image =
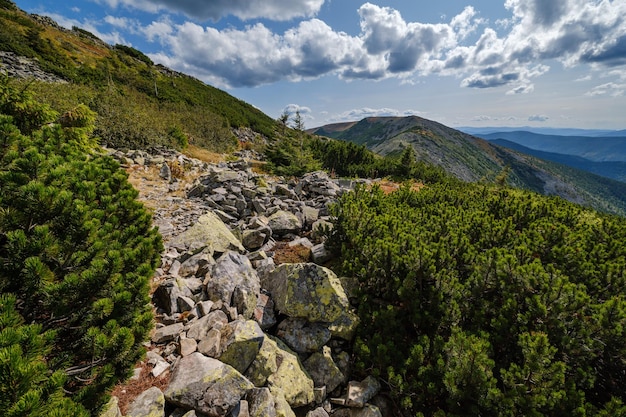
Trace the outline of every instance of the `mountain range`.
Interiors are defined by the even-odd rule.
[[[521,147],[513,142],[491,141],[453,129],[436,122],[415,116],[403,117],[371,117],[357,122],[332,124],[309,130],[314,134],[364,145],[375,152],[384,155],[400,154],[408,145],[413,148],[417,159],[437,165],[464,181],[494,181],[499,174],[506,173],[507,182],[511,185],[549,195],[556,195],[576,203],[590,205],[601,210],[618,213],[626,208],[626,183],[598,175],[610,169],[614,178],[621,178],[624,167],[621,161],[612,161],[611,158],[618,158],[619,150],[607,146],[604,152],[596,152],[596,157],[605,161],[586,164],[583,158],[572,156],[568,158],[549,158],[548,153]],[[621,143],[622,138],[611,138],[613,143]],[[528,133],[529,137],[537,138],[536,134]],[[567,149],[561,141],[560,149]],[[575,159],[578,163],[578,167],[573,167]],[[597,138],[598,144],[604,140]],[[585,144],[589,142],[580,140]]]
[[[221,152],[234,149],[238,144],[232,132],[245,128],[254,133],[250,137],[260,145],[278,140],[286,127],[254,107],[219,89],[209,86],[194,78],[154,63],[138,49],[122,45],[108,45],[89,32],[77,27],[70,30],[62,28],[49,18],[23,12],[8,0],[0,3],[0,50],[17,56],[20,63],[26,60],[42,71],[67,81],[63,83],[26,84],[26,87],[61,113],[83,102],[99,114],[96,132],[107,146],[130,149],[145,149],[156,146],[172,146],[190,149],[198,148]],[[555,152],[554,148],[529,150],[514,148],[502,134],[488,139],[506,139],[508,142],[494,142],[453,129],[436,122],[413,116],[404,118],[382,117],[329,125],[310,130],[309,133],[361,144],[381,155],[399,155],[408,146],[413,147],[417,159],[440,166],[461,180],[493,182],[504,175],[510,185],[550,195],[555,195],[611,213],[626,214],[626,184],[577,169],[584,165],[582,160],[577,168],[550,161],[547,155],[533,152]],[[592,155],[580,144],[580,157],[594,158],[605,167],[608,161],[616,163],[612,177],[622,179],[623,167],[619,148]],[[534,145],[522,144],[530,149],[545,138],[530,135],[526,138],[535,140]],[[604,143],[608,139],[598,139],[597,143]],[[625,139],[616,137],[615,144]],[[604,131],[605,135],[618,133]]]

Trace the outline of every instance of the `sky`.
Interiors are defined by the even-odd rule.
[[[111,44],[122,44],[138,48],[156,62],[195,77],[261,109],[270,116],[277,119],[284,111],[301,113],[306,128],[376,116],[420,116],[452,127],[512,126],[626,129],[626,0],[374,0],[370,2],[348,0],[63,0],[16,0],[16,4],[27,12],[50,16],[64,27],[80,26]]]

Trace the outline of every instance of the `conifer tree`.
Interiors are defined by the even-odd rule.
[[[157,231],[151,224],[151,216],[136,199],[137,193],[128,182],[126,174],[113,159],[98,153],[95,140],[92,136],[94,114],[82,105],[59,118],[45,107],[33,101],[26,92],[16,92],[4,78],[0,88],[0,149],[0,293],[11,293],[20,302],[11,304],[28,323],[37,323],[45,333],[56,337],[45,339],[50,345],[46,363],[52,373],[61,372],[67,377],[64,387],[73,400],[93,410],[98,406],[109,388],[118,381],[128,376],[132,366],[142,355],[142,344],[152,325],[152,317],[148,294],[148,281],[157,264],[162,246]],[[32,114],[41,115],[39,119],[30,118]]]

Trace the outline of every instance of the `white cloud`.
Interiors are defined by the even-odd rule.
[[[626,83],[621,83],[609,82],[595,87],[584,95],[589,96],[610,96],[615,97],[624,96],[626,92]]]
[[[321,20],[313,18],[323,5],[325,0],[217,0],[209,2],[202,0],[179,1],[167,0],[93,0],[107,3],[111,7],[133,7],[151,11],[165,10],[182,12],[197,19],[218,19],[229,14],[244,19],[262,17],[278,20],[306,17],[282,33],[276,33],[260,22],[241,28],[232,27],[220,30],[190,22],[174,25],[166,16],[140,29],[132,21],[110,18],[110,24],[142,31],[149,41],[160,40],[164,50],[150,56],[153,60],[222,87],[250,87],[285,80],[297,81],[331,75],[347,80],[397,78],[405,83],[415,82],[416,77],[432,74],[458,77],[462,87],[481,88],[501,87],[506,94],[526,94],[534,91],[534,80],[551,70],[547,64],[556,60],[566,67],[586,65],[596,68],[618,68],[626,65],[626,9],[625,1],[562,0],[557,2],[542,0],[505,0],[505,6],[511,13],[510,18],[498,20],[492,28],[474,7],[468,6],[447,22],[433,24],[407,21],[397,9],[365,3],[358,10],[360,21],[360,33],[352,35],[334,29]],[[105,36],[115,38],[114,32]]]
[[[334,115],[325,122],[329,123],[360,120],[369,117],[394,117],[417,116],[424,113],[411,109],[401,110],[390,108],[376,108],[362,107],[364,108],[353,109]]]
[[[544,122],[548,120],[549,118],[548,116],[542,115],[532,115],[528,117],[528,121],[535,122]]]
[[[53,19],[61,26],[65,28],[70,29],[75,26],[90,32],[105,42],[111,44],[123,44],[127,45],[129,44],[118,31],[107,32],[103,32],[98,28],[101,26],[101,22],[88,19],[85,19],[81,21],[75,19],[71,19],[56,13],[50,13],[46,12],[45,14]]]
[[[265,18],[280,21],[286,21],[299,17],[311,17],[317,15],[325,0],[201,0],[94,0],[114,8],[121,6],[138,9],[154,13],[164,11],[176,13],[182,13],[196,20],[211,20],[216,21],[231,14],[243,20],[258,18]]]

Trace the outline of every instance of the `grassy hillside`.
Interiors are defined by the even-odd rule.
[[[11,2],[5,0],[0,3],[0,50],[36,60],[42,70],[67,80],[69,84],[37,84],[29,86],[41,100],[51,103],[60,112],[83,102],[101,115],[97,125],[97,133],[105,144],[112,146],[145,148],[154,145],[175,145],[180,147],[183,136],[189,142],[207,148],[220,151],[232,148],[237,144],[229,128],[248,127],[266,136],[273,136],[277,123],[259,110],[221,90],[209,86],[194,78],[155,64],[141,51],[122,45],[109,46],[87,31],[75,27],[72,31],[61,28],[48,18],[28,14],[16,8]]]
[[[461,132],[432,121],[414,116],[402,118],[391,117],[377,118],[368,118],[354,124],[333,125],[316,129],[311,132],[363,145],[382,155],[398,155],[407,147],[412,147],[418,160],[439,166],[464,181],[494,181],[505,180],[510,185],[549,195],[556,195],[576,203],[587,205],[603,211],[622,215],[626,213],[626,188],[624,183],[604,178],[590,173],[547,161],[505,148],[497,146],[485,140]]]

